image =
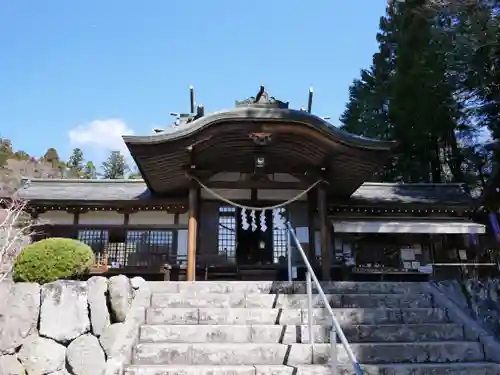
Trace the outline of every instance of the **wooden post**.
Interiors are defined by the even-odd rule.
[[[317,191],[318,195],[318,212],[319,216],[320,236],[321,258],[322,280],[330,280],[331,261],[331,257],[330,250],[328,225],[329,225],[327,217],[327,200],[326,191],[324,186],[319,186]]]
[[[189,205],[188,209],[189,214],[188,223],[188,238],[187,261],[187,281],[195,281],[196,275],[196,252],[197,242],[198,220],[198,211],[199,189],[195,187],[191,187],[189,191]]]

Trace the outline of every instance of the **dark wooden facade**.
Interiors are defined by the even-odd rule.
[[[331,277],[331,268],[336,259],[334,243],[344,235],[335,232],[334,220],[402,220],[406,222],[413,220],[468,222],[477,205],[458,184],[404,184],[364,183],[388,160],[396,145],[392,142],[370,140],[344,133],[322,119],[308,112],[289,109],[288,105],[261,92],[256,97],[237,103],[236,109],[205,115],[201,109],[162,132],[147,136],[124,136],[124,140],[145,180],[28,180],[18,193],[20,198],[28,200],[34,218],[49,218],[42,224],[39,236],[56,235],[80,238],[91,230],[120,239],[115,247],[126,254],[115,258],[137,259],[138,248],[144,245],[151,261],[185,266],[188,280],[194,280],[199,272],[198,267],[203,262],[205,271],[220,260],[221,227],[226,226],[220,219],[225,215],[224,204],[210,196],[200,183],[223,194],[234,194],[230,201],[261,207],[283,202],[319,181],[305,198],[290,205],[290,212],[295,211],[290,222],[298,228],[307,228],[308,237],[303,244],[311,261],[326,279]],[[239,220],[237,211],[228,211],[227,217],[233,229]],[[49,212],[67,212],[61,220]],[[284,235],[273,232],[272,244]],[[107,215],[91,216],[96,212],[111,212]],[[264,270],[264,263],[252,267]],[[140,258],[140,264],[147,264],[147,259]]]

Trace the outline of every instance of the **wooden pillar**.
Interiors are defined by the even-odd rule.
[[[331,259],[329,239],[329,234],[328,227],[329,225],[327,217],[327,195],[324,186],[319,186],[317,192],[318,197],[317,198],[318,206],[320,237],[321,258],[322,280],[330,280]]]
[[[188,212],[189,216],[188,221],[188,238],[187,261],[187,281],[195,281],[196,273],[196,251],[197,243],[198,221],[198,211],[199,189],[196,187],[191,187],[189,191],[189,202]]]
[[[315,267],[316,263],[316,253],[315,234],[316,230],[315,223],[315,215],[317,206],[315,197],[311,191],[308,194],[308,231],[309,237],[308,235],[309,247],[308,256],[312,266]]]

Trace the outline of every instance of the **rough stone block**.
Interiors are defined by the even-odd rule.
[[[40,335],[46,337],[51,338],[61,343],[66,344],[81,335],[90,331],[90,322],[88,308],[88,286],[86,282],[59,280],[54,282],[46,284],[41,287],[40,329]]]
[[[131,283],[128,277],[124,275],[118,275],[110,278],[108,284],[109,298],[111,310],[112,314],[114,318],[114,322],[121,322],[125,321],[127,314],[131,307],[134,295],[134,291]]]
[[[40,309],[40,285],[32,283],[21,283],[11,284],[3,281],[0,285],[0,297],[2,297],[0,305],[0,355],[5,354],[13,354],[16,350],[23,342],[25,338],[36,330],[38,322]]]

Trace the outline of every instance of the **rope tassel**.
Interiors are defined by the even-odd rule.
[[[244,208],[242,209],[241,210],[241,221],[242,229],[244,230],[248,230],[250,225],[249,224],[247,218],[247,213],[245,208]]]
[[[286,221],[282,214],[281,210],[279,209],[274,209],[273,212],[273,226],[278,229],[285,229],[285,223]]]
[[[267,228],[268,228],[266,224],[266,214],[265,216],[266,211],[264,210],[262,210],[260,216],[260,227],[262,232],[266,232]]]
[[[252,220],[251,223],[251,228],[254,233],[257,229],[256,219],[256,215],[255,210],[252,210],[250,214]]]

